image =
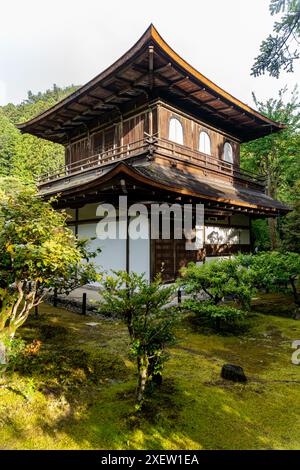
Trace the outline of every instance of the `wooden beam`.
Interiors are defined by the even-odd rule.
[[[154,46],[150,45],[149,47],[148,45],[148,58],[149,76],[149,86],[150,90],[152,90],[154,85],[154,72],[153,74],[154,66]]]

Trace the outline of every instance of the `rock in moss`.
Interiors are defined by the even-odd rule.
[[[236,382],[245,383],[247,382],[247,378],[242,367],[236,365],[230,364],[224,364],[221,371],[221,376],[223,379],[230,380]]]

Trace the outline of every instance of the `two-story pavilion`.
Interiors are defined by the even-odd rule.
[[[288,211],[285,205],[267,196],[263,179],[253,174],[240,170],[239,148],[242,143],[280,131],[284,126],[267,118],[232,96],[204,76],[173,51],[152,24],[134,46],[112,65],[75,92],[45,112],[18,127],[21,131],[65,145],[65,165],[42,177],[39,183],[40,194],[46,198],[59,194],[58,208],[67,208],[72,218],[70,224],[79,237],[95,237],[97,221],[96,209],[100,201],[116,203],[119,195],[127,194],[129,202],[198,203],[203,203],[205,207],[204,249],[196,251],[185,251],[185,240],[170,239],[108,240],[95,239],[92,243],[103,248],[96,261],[105,269],[121,269],[142,272],[150,279],[164,265],[165,280],[174,280],[180,267],[191,260],[202,262],[217,256],[229,256],[239,251],[246,252],[251,250],[250,227],[252,218],[275,217]],[[149,219],[144,217],[144,229],[149,232]]]

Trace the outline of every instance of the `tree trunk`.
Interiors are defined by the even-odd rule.
[[[147,358],[143,358],[143,359],[138,360],[139,376],[139,380],[137,394],[137,400],[140,404],[143,400],[145,390],[148,378],[148,362]]]
[[[294,299],[295,304],[299,306],[300,306],[300,301],[299,296],[297,290],[297,288],[295,283],[295,279],[294,279],[291,277],[290,276],[290,281],[292,288]]]
[[[6,346],[2,340],[0,340],[0,366],[6,365],[7,363],[7,350]]]
[[[277,220],[273,218],[269,218],[268,221],[270,238],[271,248],[271,250],[276,250],[278,246],[277,239]]]
[[[277,194],[276,187],[276,183],[270,159],[271,157],[268,155],[266,158],[266,162],[267,184],[267,195],[273,198],[276,198],[276,192]],[[274,218],[268,218],[269,233],[271,246],[271,250],[275,250],[278,246],[277,233],[277,220]]]
[[[221,330],[221,320],[218,316],[216,319],[215,317],[215,322],[216,330],[219,331]]]

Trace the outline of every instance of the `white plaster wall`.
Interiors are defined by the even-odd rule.
[[[205,243],[210,244],[227,244],[231,245],[240,244],[250,244],[250,236],[249,229],[240,229],[229,227],[207,226],[205,228]]]
[[[126,239],[119,239],[119,230],[126,228],[126,220],[116,221],[117,227],[117,239],[101,239],[97,238],[97,223],[79,223],[78,228],[78,237],[87,239],[96,238],[89,242],[91,250],[95,250],[101,247],[101,253],[96,256],[93,260],[95,264],[99,267],[99,271],[126,270]],[[141,232],[142,238],[129,238],[129,270],[142,274],[144,273],[146,279],[150,280],[150,251],[149,228],[149,224],[147,216],[139,215],[140,226],[137,230]],[[86,206],[81,215],[82,219],[89,218],[92,214],[95,208]],[[106,221],[111,220],[106,217]]]
[[[90,241],[90,246],[92,250],[96,250],[97,248],[101,248],[101,253],[96,256],[93,260],[96,265],[99,266],[99,270],[103,270],[107,271],[114,270],[126,270],[126,240],[122,240],[116,239],[112,240],[110,239],[102,240],[97,238],[96,229],[97,223],[89,223],[87,224],[82,224],[78,225],[78,236],[80,239],[85,238],[89,238],[96,237],[95,239]]]
[[[205,229],[205,242],[208,244],[239,244],[239,234],[237,229],[229,227],[207,226]]]
[[[232,256],[207,256],[205,259],[205,263],[213,262],[214,261],[230,259],[235,258]]]
[[[150,280],[150,250],[149,227],[149,223],[147,215],[139,215],[140,225],[140,230],[141,234],[144,238],[133,239],[131,236],[129,239],[129,270],[140,274],[144,273],[147,280]]]
[[[250,233],[249,229],[243,229],[241,230],[240,231],[240,243],[243,244],[250,244]]]

